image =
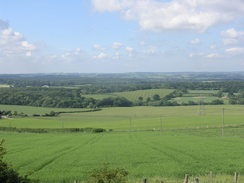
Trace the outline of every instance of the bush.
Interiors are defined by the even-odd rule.
[[[6,151],[3,146],[4,140],[1,140],[0,143],[0,182],[3,183],[31,183],[36,182],[38,181],[34,181],[30,180],[27,176],[20,176],[18,172],[17,172],[9,165],[3,160],[3,157],[6,153]]]
[[[105,129],[101,128],[94,128],[92,131],[92,132],[97,133],[101,133],[107,131]]]
[[[106,165],[104,167],[92,170],[89,175],[89,182],[94,183],[123,183],[127,182],[128,171],[124,170],[126,169],[114,168],[116,169],[110,168]]]

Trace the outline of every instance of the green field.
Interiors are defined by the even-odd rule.
[[[0,88],[9,88],[10,86],[11,85],[1,84],[0,83]]]
[[[169,89],[149,89],[145,90],[130,91],[126,92],[119,92],[104,94],[100,94],[84,95],[85,97],[89,97],[97,99],[102,99],[108,97],[124,97],[128,99],[129,100],[134,102],[138,100],[138,97],[143,97],[144,101],[149,97],[152,98],[152,96],[156,94],[160,95],[161,98],[170,93],[174,91],[175,90]]]
[[[0,110],[9,110],[13,111],[22,112],[28,115],[39,114],[51,113],[50,112],[50,111],[61,112],[66,112],[71,111],[69,112],[76,111],[84,111],[88,109],[83,109],[61,108],[52,108],[36,107],[28,106],[12,105],[0,105]]]
[[[218,99],[224,101],[224,104],[228,104],[229,102],[229,98],[227,97],[227,93],[223,93],[223,97],[219,98],[217,96],[213,96],[217,94],[218,90],[188,90],[188,92],[184,94],[183,95],[182,97],[178,97],[171,99],[174,101],[175,101],[180,104],[184,103],[188,103],[190,101],[196,102],[197,103],[204,102],[208,103]]]
[[[23,174],[29,174],[33,178],[40,179],[43,183],[48,182],[73,182],[73,180],[85,180],[87,174],[91,169],[99,167],[108,162],[113,167],[119,167],[127,169],[130,173],[129,180],[141,179],[144,177],[152,178],[156,177],[173,178],[183,178],[186,173],[193,175],[205,175],[212,171],[218,174],[231,174],[236,171],[244,173],[244,158],[243,153],[244,151],[243,140],[244,128],[241,129],[226,129],[226,137],[220,137],[220,130],[196,130],[197,133],[190,131],[158,132],[118,132],[99,134],[74,134],[70,133],[62,134],[55,134],[1,133],[0,138],[5,138],[8,151],[7,160],[11,162],[15,168]]]
[[[21,174],[27,174],[33,178],[40,179],[42,183],[70,183],[74,180],[86,180],[88,172],[92,169],[99,167],[106,163],[113,167],[126,168],[129,172],[129,179],[131,183],[140,182],[143,177],[147,177],[155,183],[160,179],[167,179],[166,183],[180,183],[186,173],[196,176],[203,176],[207,174],[211,171],[215,174],[219,174],[218,179],[215,183],[232,183],[233,177],[229,176],[236,172],[244,173],[244,158],[243,154],[244,150],[244,106],[236,105],[227,105],[223,106],[203,106],[200,110],[199,106],[153,107],[145,107],[105,108],[101,111],[94,112],[74,113],[66,113],[56,117],[0,119],[0,127],[35,128],[80,128],[91,127],[98,128],[113,129],[113,132],[108,132],[99,134],[93,133],[19,133],[4,131],[0,131],[0,137],[6,140],[5,144],[8,151],[6,160],[12,163],[14,168],[18,170]],[[43,108],[13,106],[7,106],[1,105],[1,109],[29,111],[29,114],[41,112]],[[223,107],[225,107],[224,116],[224,123],[225,127],[222,134],[222,123]],[[209,183],[206,177],[202,177],[202,183]],[[49,111],[51,109],[47,108],[45,110]]]
[[[131,130],[135,131],[140,130],[157,130],[163,128],[169,129],[174,128],[218,127],[222,125],[222,110],[223,106],[204,106],[201,108],[198,106],[187,106],[165,107],[156,107],[143,106],[139,107],[123,107],[105,108],[101,111],[94,112],[74,113],[70,113],[62,114],[57,117],[46,117],[3,119],[0,122],[0,126],[8,127],[27,128],[90,128],[88,127],[111,129],[119,131]],[[240,125],[244,124],[244,106],[233,105],[225,105],[225,125]],[[35,112],[35,108],[31,107],[26,107],[26,111],[29,108],[33,114]],[[16,110],[16,105],[12,107]]]

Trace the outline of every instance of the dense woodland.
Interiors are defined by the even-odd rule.
[[[179,105],[197,105],[198,103],[192,101],[180,104],[170,99],[180,97],[189,90],[219,90],[218,96],[221,97],[223,92],[228,93],[229,100],[230,104],[244,104],[244,73],[238,73],[182,73],[128,73],[126,74],[87,74],[53,75],[0,75],[0,84],[5,84],[10,85],[10,88],[0,88],[0,104],[23,105],[47,107],[70,108],[91,108],[115,106],[126,107],[136,105],[166,106]],[[160,89],[158,88],[173,89],[175,91],[162,98],[157,95],[143,100],[139,95],[138,97],[138,101],[134,102],[122,97],[109,97],[98,100],[97,99],[84,97],[85,94],[100,94],[116,92],[141,90],[148,89]],[[221,99],[206,103],[204,104],[224,104]]]

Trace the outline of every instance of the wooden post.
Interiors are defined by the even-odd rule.
[[[210,183],[213,183],[213,174],[211,170],[209,175],[210,177]]]
[[[196,178],[195,181],[195,183],[200,183],[199,178]]]
[[[188,183],[189,179],[189,175],[187,173],[185,176],[184,183]]]
[[[238,174],[239,173],[235,172],[234,177],[234,183],[238,183]]]
[[[75,181],[74,179],[74,183],[77,183],[76,179]]]
[[[147,178],[144,178],[143,181],[143,183],[147,183]]]

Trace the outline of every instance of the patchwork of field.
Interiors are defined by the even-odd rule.
[[[139,96],[140,97],[144,97],[143,98],[145,102],[148,97],[150,97],[152,100],[153,95],[158,94],[161,98],[170,93],[174,91],[175,90],[169,89],[149,89],[145,90],[130,91],[126,92],[117,92],[106,94],[100,94],[84,95],[85,97],[89,97],[97,99],[101,99],[109,97],[124,97],[133,102],[138,101]]]
[[[44,183],[48,183],[73,182],[73,180],[85,180],[87,175],[91,169],[99,167],[106,163],[113,167],[125,168],[130,172],[129,177],[131,181],[145,177],[152,178],[157,177],[172,178],[179,181],[174,182],[182,182],[182,179],[186,173],[196,176],[199,175],[206,175],[211,171],[217,174],[232,174],[236,171],[242,173],[244,172],[244,158],[243,154],[244,150],[244,135],[244,128],[231,128],[226,130],[224,138],[220,136],[221,132],[219,129],[196,130],[155,132],[113,132],[100,134],[84,133],[33,134],[23,133],[15,133],[1,132],[0,137],[5,139],[8,152],[6,159],[11,162],[15,168],[23,174],[28,174],[33,178],[39,179]],[[224,178],[222,183],[226,182]]]

